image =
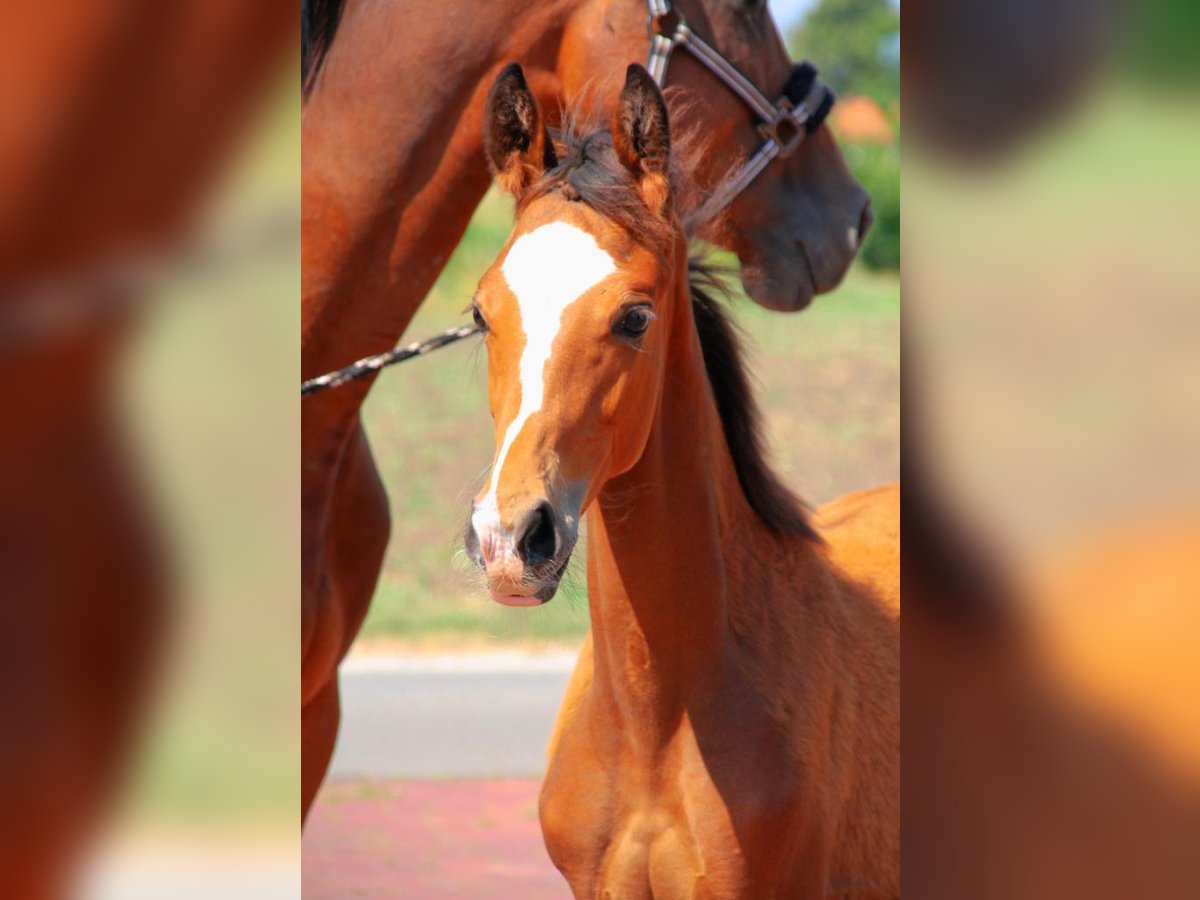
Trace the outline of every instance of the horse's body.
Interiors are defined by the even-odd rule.
[[[710,496],[699,496],[697,506],[726,510],[707,540],[680,547],[677,530],[662,523],[695,520],[667,498],[690,495],[713,474],[701,466],[626,506],[619,501],[633,485],[614,486],[611,510],[626,521],[616,542],[605,522],[605,499],[589,517],[589,601],[594,625],[577,663],[554,730],[540,812],[548,850],[578,896],[661,897],[822,897],[827,893],[885,897],[899,895],[899,639],[899,489],[886,488],[842,498],[817,512],[826,546],[782,542],[767,533],[737,498],[740,490],[726,459]],[[654,572],[654,585],[632,592],[620,589],[620,571]],[[677,460],[690,434],[663,450]],[[743,535],[719,551],[719,532]],[[697,559],[715,561],[697,572]]]
[[[531,606],[551,599],[576,540],[580,515],[587,515],[589,601],[592,625],[556,725],[539,811],[547,847],[578,898],[892,896],[899,895],[899,490],[895,486],[851,495],[822,508],[812,524],[763,463],[754,404],[733,334],[718,307],[688,278],[687,239],[675,211],[665,104],[643,69],[632,66],[609,132],[561,136],[544,166],[539,118],[522,114],[525,139],[512,141],[514,111],[534,107],[518,71],[502,73],[489,102],[487,146],[500,181],[517,197],[517,227],[497,262],[481,279],[474,310],[487,333],[490,402],[496,422],[497,454],[487,485],[473,506],[467,551],[484,568],[492,598],[509,605]]]
[[[487,85],[502,65],[516,57],[525,64],[533,90],[552,110],[585,94],[609,98],[625,63],[647,57],[646,9],[641,0],[570,0],[529,5],[512,1],[483,4],[349,3],[303,113],[302,375],[307,378],[394,345],[462,235],[490,180],[481,162],[481,120]],[[339,717],[337,667],[364,619],[390,531],[388,505],[358,414],[371,379],[305,399],[302,428],[302,721],[304,752],[302,808],[307,811],[328,765]],[[748,290],[763,304],[796,310],[840,281],[866,223],[865,196],[847,172],[828,130],[818,128],[795,155],[770,167],[730,208],[724,228],[711,236],[739,253]],[[692,26],[771,96],[787,78],[791,64],[773,23],[757,4],[735,0],[690,0],[679,5]],[[683,124],[702,128],[710,149],[699,178],[710,185],[760,141],[741,102],[685,53],[676,53],[668,81],[699,98]]]

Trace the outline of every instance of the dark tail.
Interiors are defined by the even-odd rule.
[[[302,94],[306,98],[310,92],[336,34],[343,8],[344,0],[301,0],[302,32],[302,56],[301,60]]]

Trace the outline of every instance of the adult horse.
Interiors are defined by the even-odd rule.
[[[546,847],[578,898],[899,896],[899,489],[881,488],[837,500],[818,513],[819,532],[762,460],[756,411],[731,326],[691,270],[679,205],[689,189],[674,173],[665,100],[645,69],[633,64],[607,130],[548,135],[518,66],[502,71],[489,98],[485,143],[500,183],[517,198],[516,229],[480,282],[472,307],[486,335],[490,405],[495,422],[496,452],[489,480],[473,504],[467,550],[484,571],[492,599],[513,606],[535,606],[552,599],[587,515],[590,636],[561,709],[539,807]]]
[[[393,346],[461,236],[490,179],[482,163],[482,116],[487,86],[505,63],[521,58],[535,94],[553,110],[587,92],[598,97],[613,97],[626,62],[647,59],[647,6],[635,0],[560,0],[544,3],[348,3],[315,1],[305,5],[305,83],[310,89],[303,113],[302,374],[305,379]],[[358,416],[370,378],[304,400],[302,430],[302,811],[307,811],[329,764],[339,716],[337,667],[362,623],[378,574],[390,527],[387,502]],[[870,220],[868,199],[849,173],[816,108],[810,121],[769,123],[778,140],[796,151],[772,163],[732,200],[725,218],[706,235],[738,253],[745,288],[758,302],[776,309],[798,310],[839,283]],[[687,90],[694,102],[684,124],[704,131],[709,151],[696,177],[703,191],[714,192],[728,169],[765,146],[760,126],[780,91],[801,109],[813,84],[812,70],[795,71],[762,0],[686,0],[675,10],[662,0],[651,0],[660,50],[668,36],[694,36],[671,55],[666,82]],[[706,63],[697,51],[702,45],[713,51]]]

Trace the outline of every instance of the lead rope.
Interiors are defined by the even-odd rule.
[[[386,367],[429,352],[459,341],[479,332],[479,328],[473,325],[448,329],[424,341],[415,342],[384,353],[363,358],[339,370],[318,376],[302,382],[301,389],[302,396],[333,388],[380,370]]]

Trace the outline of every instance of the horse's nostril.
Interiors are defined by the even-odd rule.
[[[464,534],[464,548],[469,558],[478,565],[484,565],[484,560],[480,540],[477,532],[472,521],[468,519]]]
[[[861,247],[872,225],[874,220],[872,207],[869,199],[863,207],[860,217],[858,232],[858,245]]]
[[[528,566],[534,566],[552,560],[557,550],[557,533],[554,513],[549,503],[542,501],[526,517],[519,528],[516,546],[517,555]]]

